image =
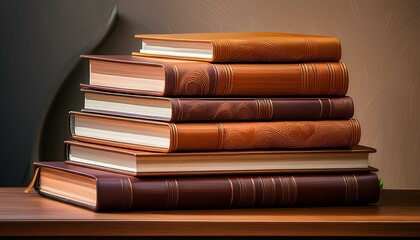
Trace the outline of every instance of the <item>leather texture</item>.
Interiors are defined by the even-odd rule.
[[[154,117],[141,112],[134,114],[130,113],[92,109],[85,108],[81,111],[120,116],[163,121],[168,122],[190,122],[213,121],[260,121],[283,120],[311,120],[334,119],[347,119],[353,117],[354,109],[352,98],[347,96],[345,97],[298,98],[300,97],[292,98],[167,98],[146,96],[94,90],[88,85],[83,84],[81,91],[86,94],[89,93],[119,97],[122,99],[128,98],[155,99],[167,100],[171,102],[172,119]]]
[[[237,32],[233,33],[200,33],[178,34],[139,34],[134,37],[141,39],[152,39],[170,41],[195,42],[210,42],[213,48],[213,58],[208,60],[212,62],[291,62],[314,61],[339,61],[341,57],[341,46],[340,42],[337,38],[329,36],[318,36],[268,32]],[[159,56],[148,54],[139,53],[140,55],[147,56]],[[162,57],[172,57],[166,55]],[[184,58],[194,59],[191,57]]]
[[[293,174],[249,176],[203,177],[155,178],[139,178],[66,164],[62,162],[51,162],[47,163],[35,163],[36,167],[41,167],[40,175],[43,168],[53,168],[61,171],[74,173],[96,179],[97,189],[96,187],[97,202],[96,206],[79,205],[95,211],[115,211],[141,209],[148,210],[181,209],[230,208],[280,207],[319,206],[348,205],[356,205],[374,203],[378,201],[380,194],[378,178],[375,173],[319,174]],[[78,205],[75,201],[70,201],[49,195],[48,197]],[[42,190],[42,185],[37,181],[36,190]]]
[[[361,130],[359,122],[355,119],[339,120],[303,121],[250,122],[244,123],[240,122],[192,123],[167,123],[155,121],[149,121],[136,119],[77,112],[69,112],[70,131],[74,139],[89,142],[141,150],[164,152],[187,151],[237,150],[242,149],[269,149],[292,148],[322,148],[345,147],[355,146],[359,143],[361,135]],[[170,145],[169,149],[157,148],[152,148],[148,146],[137,145],[124,142],[115,142],[102,139],[89,138],[89,136],[79,136],[75,134],[74,129],[77,122],[77,116],[86,117],[95,121],[100,122],[106,127],[106,123],[113,122],[118,124],[122,124],[127,121],[134,123],[146,123],[150,124],[149,130],[153,128],[153,125],[160,126],[167,126],[170,130]]]
[[[125,92],[138,94],[162,96],[276,96],[289,96],[293,95],[308,96],[318,95],[339,96],[344,96],[347,92],[349,81],[347,68],[343,62],[324,62],[302,63],[276,64],[214,64],[196,61],[188,61],[153,58],[149,58],[114,55],[92,56],[87,55],[81,57],[97,61],[108,61],[118,63],[136,64],[152,66],[160,66],[164,68],[165,72],[165,88],[163,92],[110,88],[106,86],[98,87],[92,85],[91,88],[120,92]],[[102,70],[91,63],[91,73],[98,73],[109,74],[108,70]]]

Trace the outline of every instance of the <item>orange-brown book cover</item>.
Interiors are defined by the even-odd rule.
[[[92,90],[89,85],[82,85],[81,91],[85,94],[85,104],[83,112],[87,112],[162,121],[169,122],[193,122],[216,121],[264,121],[297,120],[346,119],[353,117],[354,105],[351,97],[318,97],[272,98],[195,98],[161,97]]]
[[[135,38],[142,40],[142,46],[139,52],[133,53],[145,56],[150,56],[186,59],[214,62],[292,62],[315,61],[339,61],[341,57],[341,46],[340,42],[336,37],[270,32],[236,32],[232,33],[222,32],[216,33],[194,33],[172,34],[141,34],[135,35]]]
[[[149,58],[120,55],[105,56],[100,54],[95,56],[81,56],[90,60],[90,87],[99,90],[137,94],[160,96],[244,96],[248,97],[259,96],[312,96],[316,95],[331,96],[344,96],[348,89],[348,70],[343,62],[321,62],[278,64],[215,64],[204,62],[157,58]]]
[[[325,206],[370,204],[377,202],[380,196],[379,180],[375,173],[307,174],[282,174],[247,176],[177,177],[140,178],[72,165],[61,162],[38,162],[34,163],[38,173],[35,183],[35,189],[42,196],[86,208],[95,211],[159,210],[172,209],[200,209],[235,208],[278,207]]]
[[[355,119],[339,120],[304,121],[243,122],[217,122],[195,123],[170,123],[87,113],[75,112],[70,112],[69,116],[71,136],[77,140],[114,146],[141,150],[163,152],[190,151],[202,151],[252,149],[310,148],[352,147],[358,144],[361,136],[361,130],[359,122]]]

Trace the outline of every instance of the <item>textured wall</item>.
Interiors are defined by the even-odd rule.
[[[137,33],[167,33],[233,31],[271,31],[331,35],[337,36],[342,42],[343,52],[342,60],[349,67],[350,79],[349,96],[353,97],[355,104],[355,118],[360,120],[362,128],[362,144],[374,147],[379,151],[371,156],[370,164],[380,169],[379,175],[383,178],[386,188],[420,188],[420,79],[420,46],[417,42],[420,37],[420,1],[416,0],[351,1],[319,0],[272,1],[268,0],[224,0],[210,1],[180,0],[176,1],[156,0],[145,0],[141,1],[117,1],[118,9],[118,21],[112,33],[96,52],[100,54],[126,54],[139,49],[139,44],[132,36]],[[80,103],[80,94],[76,93],[76,82],[86,81],[86,64],[75,69],[62,86],[56,98],[49,97],[50,103],[43,98],[38,100],[34,97],[30,98],[37,107],[52,104],[40,140],[34,142],[34,148],[40,148],[41,160],[63,159],[61,153],[62,141],[66,136],[65,112],[69,110],[77,110]],[[59,67],[54,74],[55,80],[41,81],[43,85],[31,84],[35,91],[42,92],[41,87],[58,91],[56,85],[62,81],[57,74],[61,72]],[[2,149],[9,148],[1,157],[11,159],[22,158],[24,154],[11,154],[23,150],[17,143],[8,143],[4,147],[2,139]],[[109,16],[109,6],[105,5],[87,9]],[[84,27],[84,22],[79,19],[76,13],[74,23],[68,26],[76,30]],[[41,54],[36,50],[37,46],[25,41],[32,50],[31,54]],[[67,10],[81,10],[82,0]],[[74,35],[61,41],[68,43],[79,39]],[[15,121],[29,121],[21,117],[36,115],[19,114]],[[38,5],[38,9],[48,8],[49,2],[43,2]],[[53,45],[50,51],[62,46]],[[97,22],[98,29],[105,25]],[[8,100],[14,96],[6,94]],[[12,135],[12,131],[6,130],[6,133]],[[48,51],[42,51],[48,56]],[[27,106],[20,106],[23,110]]]

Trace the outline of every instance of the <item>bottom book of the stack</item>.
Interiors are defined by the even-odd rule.
[[[374,203],[378,201],[380,194],[379,182],[376,173],[331,173],[260,175],[248,175],[200,177],[138,178],[131,176],[57,162],[41,162],[35,164],[37,171],[35,189],[43,196],[87,208],[94,211],[115,211],[140,209],[147,210],[182,209],[239,208],[274,207],[323,206],[352,205],[358,205]]]

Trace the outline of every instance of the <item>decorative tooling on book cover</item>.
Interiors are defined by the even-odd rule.
[[[359,122],[353,118],[348,120],[303,121],[259,122],[249,122],[245,124],[234,122],[217,123],[213,124],[169,124],[171,129],[172,143],[171,147],[168,151],[212,150],[249,149],[299,148],[345,147],[355,146],[359,143],[361,135],[361,130]]]
[[[339,98],[299,98],[293,99],[289,98],[275,99],[264,98],[256,99],[238,99],[238,101],[232,101],[219,99],[210,101],[201,99],[184,99],[175,98],[171,99],[173,105],[172,112],[173,110],[172,122],[189,121],[213,121],[252,120],[256,121],[265,120],[295,120],[328,119],[347,119],[353,116],[354,109],[352,99],[348,97]]]
[[[268,96],[285,95],[329,95],[344,96],[348,88],[348,72],[344,63],[340,62],[332,62],[328,63],[312,63],[290,64],[283,65],[275,64],[256,65],[254,64],[219,64],[195,63],[175,64],[166,68],[167,79],[165,95],[212,96],[247,96],[264,95]]]
[[[342,122],[327,122],[321,125],[314,122],[291,122],[284,124],[273,125],[271,124],[256,124],[248,123],[255,126],[248,126],[246,129],[239,126],[231,126],[227,123],[220,124],[222,131],[219,132],[221,135],[220,149],[258,148],[270,148],[293,147],[298,148],[331,146],[329,147],[354,146],[359,142],[358,131],[355,126],[355,120]]]
[[[334,38],[294,37],[289,36],[281,38],[271,37],[254,38],[250,41],[238,39],[227,39],[223,40],[219,39],[212,41],[213,49],[213,58],[215,62],[285,62],[314,61],[339,61],[341,57],[341,47],[338,39]]]

